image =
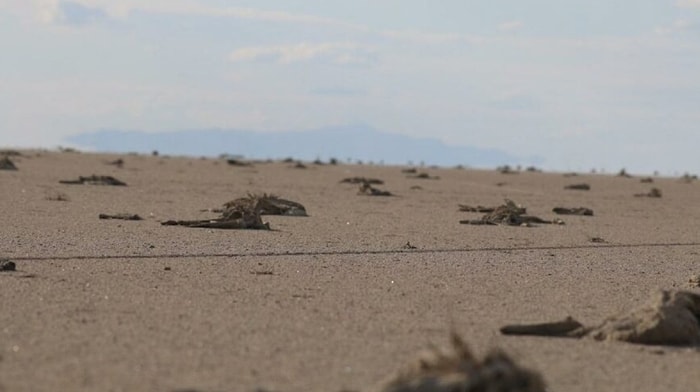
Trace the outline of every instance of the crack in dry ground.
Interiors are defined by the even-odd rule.
[[[700,246],[700,241],[690,243],[653,243],[631,244],[609,244],[587,245],[557,246],[513,247],[450,248],[420,249],[406,249],[402,248],[378,250],[349,250],[327,251],[282,251],[260,252],[220,253],[187,253],[165,254],[131,255],[79,255],[57,256],[10,256],[11,260],[34,261],[57,260],[88,260],[129,259],[187,258],[204,258],[208,257],[225,258],[258,257],[320,256],[351,255],[411,254],[446,253],[490,252],[513,251],[564,250],[627,248],[666,247],[687,247]]]

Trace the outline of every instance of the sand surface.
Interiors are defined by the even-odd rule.
[[[0,171],[0,256],[16,261],[16,272],[0,272],[0,391],[359,391],[371,386],[429,344],[445,345],[452,325],[479,354],[498,346],[514,356],[519,363],[541,372],[552,391],[692,391],[700,385],[700,352],[696,349],[581,340],[501,336],[497,329],[507,323],[558,320],[570,314],[585,323],[596,323],[614,313],[645,303],[654,289],[689,289],[688,278],[700,272],[700,183],[661,177],[646,185],[637,178],[584,174],[568,178],[559,173],[502,174],[495,171],[452,169],[424,169],[438,180],[408,179],[400,167],[357,165],[308,165],[308,169],[292,169],[288,163],[257,163],[250,167],[234,167],[219,159],[22,151],[22,157],[12,157],[19,171]],[[167,219],[207,219],[217,214],[200,211],[250,193],[268,192],[305,204],[310,217],[265,216],[273,231],[213,230],[160,225]],[[554,219],[553,207],[592,207],[595,216],[560,216],[567,224],[526,227],[461,225],[460,219],[478,219],[482,214],[458,212],[458,204],[497,206],[507,197],[525,206],[530,214]],[[357,186],[338,182],[353,175],[384,179],[381,187],[398,195],[386,198],[356,195]],[[129,184],[125,187],[58,184],[60,180],[92,175],[111,175]],[[99,213],[139,213],[143,221],[98,220]],[[654,187],[663,190],[662,199],[633,197]],[[564,190],[565,184],[590,183],[591,191]],[[120,168],[106,163],[121,157],[126,163]],[[417,249],[403,249],[408,241]],[[594,236],[606,242],[590,242]]]

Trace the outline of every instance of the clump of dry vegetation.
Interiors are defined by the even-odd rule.
[[[696,175],[692,175],[688,173],[685,173],[680,179],[681,182],[690,183],[698,179],[698,176]]]
[[[358,195],[375,196],[394,196],[391,192],[379,189],[371,186],[370,183],[365,182],[360,184],[358,192]]]
[[[518,171],[515,170],[508,165],[504,165],[496,168],[496,170],[502,174],[518,174]]]
[[[593,216],[594,214],[592,209],[585,207],[565,208],[567,207],[556,207],[552,209],[554,213],[562,215],[574,215]]]
[[[177,225],[196,228],[243,229],[270,230],[269,223],[262,221],[261,215],[307,216],[306,209],[302,204],[292,201],[280,198],[274,195],[263,194],[259,195],[249,193],[247,197],[239,198],[225,203],[221,209],[208,210],[222,214],[218,218],[201,220],[170,220],[160,223],[163,225]]]
[[[432,176],[425,172],[421,172],[414,175],[410,175],[406,177],[408,178],[417,179],[438,179],[441,177],[437,176]]]
[[[565,224],[562,220],[557,218],[553,220],[545,220],[536,216],[526,215],[526,209],[511,200],[506,199],[504,204],[492,209],[490,208],[480,207],[482,211],[488,212],[480,219],[474,220],[461,220],[460,224],[483,225],[498,225],[521,226],[530,227],[533,223],[546,224]]]
[[[632,178],[632,175],[628,174],[625,168],[623,168],[618,172],[617,176],[620,177],[628,178]]]
[[[108,165],[112,165],[118,167],[118,168],[122,168],[123,167],[125,162],[124,161],[122,158],[118,158],[118,159],[111,161],[107,162]]]
[[[227,164],[232,165],[230,166],[244,167],[248,167],[252,166],[252,163],[236,158],[230,158],[226,160]]]
[[[407,363],[393,374],[369,391],[376,392],[485,392],[490,391],[497,392],[546,392],[546,385],[541,375],[535,371],[521,367],[507,354],[500,350],[494,350],[490,352],[482,359],[478,359],[472,352],[460,336],[453,332],[451,336],[451,350],[441,350],[434,348],[421,354],[415,359]]]
[[[232,209],[251,209],[255,208],[259,209],[261,215],[273,215],[296,216],[308,216],[306,209],[301,203],[295,202],[290,200],[284,199],[272,194],[262,193],[264,194],[248,194],[246,197],[235,199],[224,204],[221,212]]]
[[[231,209],[224,210],[219,218],[200,220],[170,220],[160,223],[163,225],[176,225],[194,228],[240,229],[270,230],[269,224],[262,221],[259,209],[256,204],[253,208],[238,206]]]
[[[14,170],[14,171],[18,170],[16,166],[12,160],[7,156],[3,156],[1,157],[0,158],[0,170]]]
[[[367,184],[379,185],[384,184],[384,181],[375,178],[355,177],[349,177],[339,181],[342,183],[358,184],[362,184],[366,183]]]
[[[649,304],[632,311],[609,317],[597,326],[585,326],[570,317],[561,321],[536,324],[517,324],[501,327],[501,333],[512,335],[529,335],[578,338],[587,337],[600,341],[620,341],[632,343],[652,345],[670,345],[693,346],[700,345],[700,294],[684,291],[661,290],[654,294]]]
[[[96,185],[119,186],[126,186],[126,183],[115,178],[111,176],[104,176],[93,175],[89,176],[81,176],[76,180],[60,180],[59,182],[63,184],[75,184]]]

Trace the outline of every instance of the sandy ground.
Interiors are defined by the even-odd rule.
[[[700,184],[658,177],[653,184],[641,184],[638,178],[583,174],[572,178],[555,173],[501,174],[493,170],[425,169],[439,180],[408,179],[398,167],[357,165],[317,166],[293,170],[288,163],[261,163],[248,167],[232,167],[223,160],[27,151],[14,159],[19,171],[0,171],[0,256],[16,261],[17,272],[0,272],[0,391],[335,391],[367,389],[428,344],[445,345],[452,325],[479,354],[498,346],[514,356],[519,363],[542,373],[551,391],[692,391],[700,385],[700,353],[697,349],[499,335],[498,328],[507,323],[558,320],[570,314],[585,323],[595,323],[610,315],[645,303],[654,289],[689,288],[688,277],[700,272]],[[216,215],[202,211],[250,192],[274,193],[306,205],[310,217],[266,217],[274,231],[218,230],[163,226],[158,222],[169,219],[203,219]],[[507,197],[527,207],[529,213],[551,220],[553,207],[591,207],[594,217],[564,216],[564,226],[513,227],[461,225],[459,219],[477,219],[482,214],[458,212],[458,204],[498,205]],[[356,186],[338,183],[347,176],[379,177],[387,183],[378,187],[399,195],[389,198],[358,196]],[[112,175],[129,184],[125,187],[66,185],[57,181],[93,174]],[[98,214],[125,212],[142,215],[143,221],[98,220]],[[663,190],[661,199],[632,197],[653,187]],[[591,191],[564,190],[565,184],[590,183]],[[120,156],[126,162],[122,169],[106,163]],[[603,238],[605,243],[592,243],[591,237]],[[68,201],[50,200],[62,194]],[[402,248],[409,241],[416,249]]]

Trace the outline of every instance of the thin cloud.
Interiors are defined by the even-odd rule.
[[[429,45],[441,44],[458,43],[478,44],[483,43],[485,39],[479,36],[454,33],[436,33],[420,31],[398,30],[384,30],[379,32],[380,35],[387,38],[401,41],[405,41],[416,44]]]
[[[655,28],[654,31],[656,34],[663,35],[671,34],[677,32],[689,30],[696,28],[697,24],[694,23],[685,19],[679,19],[668,25]]]
[[[33,10],[42,16],[39,18],[49,22],[61,21],[61,16],[65,6],[80,14],[84,11],[90,14],[99,14],[116,19],[128,18],[133,12],[138,11],[160,14],[166,14],[231,18],[286,23],[333,26],[347,29],[360,30],[369,30],[365,26],[344,22],[340,20],[312,15],[272,10],[264,10],[246,7],[213,7],[202,5],[197,2],[184,0],[152,0],[148,1],[124,0],[117,1],[109,0],[81,0],[67,1],[45,0],[25,0],[28,3],[34,4]],[[21,2],[14,0],[5,0],[19,8]],[[53,17],[46,18],[47,13]]]
[[[325,88],[320,88],[312,89],[308,92],[313,95],[326,96],[351,97],[354,96],[366,95],[366,91],[361,89],[346,88],[340,87],[327,87]]]
[[[524,25],[522,21],[508,21],[501,23],[498,25],[498,29],[503,32],[512,32],[518,30],[520,30]]]
[[[269,61],[284,64],[313,61],[321,61],[338,65],[364,65],[373,63],[376,57],[372,48],[367,46],[354,43],[322,43],[318,44],[306,43],[301,43],[295,45],[246,47],[235,50],[229,56],[229,60],[233,62],[260,61]]]
[[[365,25],[347,22],[342,20],[314,15],[273,10],[265,10],[247,7],[216,7],[206,6],[194,1],[182,0],[151,0],[147,2],[139,0],[76,0],[68,1],[46,0],[0,0],[0,9],[5,8],[21,11],[25,14],[32,13],[37,19],[47,23],[68,23],[76,25],[99,19],[128,19],[131,14],[138,11],[156,14],[165,14],[185,16],[200,16],[216,18],[226,18],[259,21],[263,22],[297,24],[321,26],[374,35],[393,40],[407,42],[419,45],[447,44],[461,42],[471,44],[483,43],[484,37],[454,33],[439,33],[420,31],[375,29]],[[355,61],[349,57],[346,61]]]
[[[680,0],[676,2],[677,7],[689,8],[693,8],[700,7],[700,0]]]
[[[101,8],[87,6],[73,1],[60,1],[54,10],[53,19],[57,22],[68,25],[72,25],[76,26],[85,25],[107,18],[106,14]]]

